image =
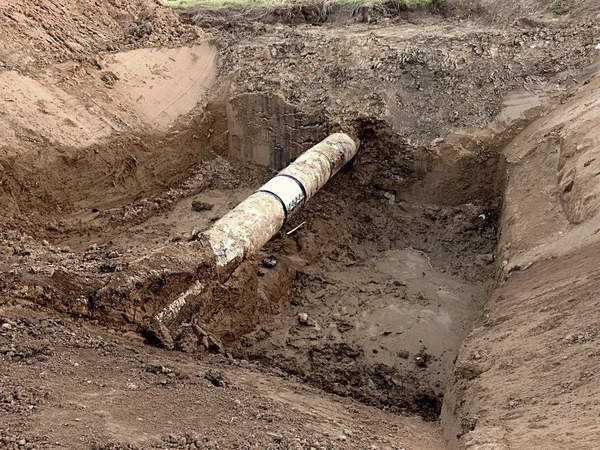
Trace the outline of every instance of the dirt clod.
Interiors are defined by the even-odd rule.
[[[199,201],[193,201],[192,204],[192,210],[198,212],[209,211],[213,209],[214,205],[207,203]]]

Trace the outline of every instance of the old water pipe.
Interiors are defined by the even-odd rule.
[[[331,135],[305,152],[268,182],[218,221],[199,237],[205,242],[213,255],[214,272],[217,278],[223,279],[230,275],[244,259],[254,255],[277,233],[288,219],[349,161],[357,154],[358,144],[348,135],[341,133]],[[189,300],[202,294],[208,280],[198,280],[153,317],[153,328],[163,336],[182,320],[177,320],[180,313]]]
[[[346,134],[338,133],[330,136],[305,152],[292,163],[216,223],[204,233],[215,255],[218,271],[230,272],[246,257],[257,253],[280,229],[286,221],[357,153],[357,143]]]

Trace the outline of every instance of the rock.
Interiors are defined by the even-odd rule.
[[[261,266],[265,268],[270,269],[274,268],[277,264],[278,262],[274,255],[273,257],[272,255],[262,260],[261,265]]]
[[[385,191],[383,195],[387,199],[389,204],[394,204],[396,199],[396,197],[394,193]]]
[[[302,325],[308,325],[309,323],[309,318],[307,313],[299,313],[298,316],[298,322]]]
[[[213,209],[214,205],[210,204],[211,203],[206,203],[199,201],[193,201],[191,206],[192,210],[198,212],[209,211]]]
[[[110,71],[106,71],[108,72],[103,73],[100,78],[107,86],[113,86],[119,79],[119,77],[114,73]]]
[[[205,372],[204,378],[211,382],[212,385],[216,387],[223,387],[226,385],[226,381],[223,375],[220,371],[209,370],[206,374]]]
[[[117,271],[118,267],[116,264],[112,263],[104,263],[100,265],[98,269],[99,273],[113,273]]]
[[[162,374],[168,374],[172,372],[173,371],[169,368],[161,365],[155,364],[148,364],[145,368],[146,371],[155,374],[159,375]]]
[[[483,266],[491,264],[495,261],[495,258],[493,253],[489,253],[485,254],[480,254],[475,257],[475,263],[480,266]]]
[[[10,330],[12,329],[12,325],[8,323],[3,323],[0,327],[0,329],[4,331],[5,330]]]
[[[95,56],[97,57],[93,58],[92,62],[96,69],[101,70],[102,70],[105,68],[105,64],[101,57],[99,56]]]
[[[11,326],[16,327],[18,323],[12,320],[7,317],[2,317],[4,318],[0,318],[0,322],[11,325]]]

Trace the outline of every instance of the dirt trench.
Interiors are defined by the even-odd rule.
[[[479,21],[460,26],[443,16],[382,10],[319,16],[312,10],[273,11],[262,19],[229,13],[184,14],[184,26],[170,13],[146,5],[153,13],[131,18],[127,33],[113,32],[107,54],[95,40],[92,54],[50,46],[45,61],[38,55],[21,71],[18,47],[0,78],[11,96],[0,99],[0,129],[8,136],[0,148],[0,315],[4,389],[0,405],[17,417],[1,423],[0,448],[19,448],[25,428],[36,425],[25,441],[48,449],[83,432],[81,448],[151,448],[247,448],[227,424],[243,417],[242,429],[251,433],[256,448],[368,448],[406,443],[417,450],[446,447],[435,424],[441,419],[450,447],[511,449],[510,442],[533,442],[523,436],[561,418],[559,413],[544,415],[539,402],[507,386],[495,391],[505,372],[537,368],[538,359],[507,338],[504,322],[514,334],[540,313],[557,312],[532,329],[531,336],[570,331],[562,346],[586,344],[593,359],[596,330],[592,313],[582,326],[561,326],[565,304],[545,309],[525,295],[539,276],[547,280],[565,275],[546,262],[528,279],[530,265],[566,255],[579,236],[595,230],[594,136],[563,126],[562,115],[590,120],[597,58],[592,51],[598,27],[589,21],[560,22],[541,17],[500,28]],[[210,296],[199,299],[168,342],[178,353],[146,348],[140,341],[157,344],[147,320],[202,274],[197,268],[203,248],[194,238],[309,147],[334,131],[346,131],[360,140],[360,153],[257,255],[248,259],[226,280],[211,284]],[[184,403],[140,426],[157,387],[171,388],[187,400],[220,403],[231,417],[188,419]],[[86,368],[85,381],[115,390],[134,402],[123,416],[114,411],[113,395],[105,391],[102,411],[90,405],[87,391],[79,386],[71,396],[58,375],[72,372],[79,360]],[[49,417],[62,407],[59,393],[105,418],[101,426],[90,415],[73,431],[56,432]],[[305,414],[325,420],[340,400],[349,413],[333,414],[331,429],[308,428],[312,434],[302,441],[294,433]],[[577,383],[560,380],[559,397],[584,387],[595,371],[585,366]],[[359,428],[371,413],[390,421],[394,434]],[[24,381],[40,367],[52,373],[51,389]],[[289,403],[304,405],[296,391],[309,389],[311,406],[289,413]],[[196,400],[194,389],[207,389],[202,383],[227,391]],[[592,253],[565,258],[570,265],[593,265]],[[503,299],[511,308],[528,312],[521,322],[503,312]],[[520,359],[521,366],[502,352],[506,339]],[[559,243],[545,242],[534,215]],[[537,176],[548,182],[544,192],[531,195]],[[188,432],[206,423],[214,426],[201,437]],[[273,376],[282,395],[269,391],[266,375]],[[109,346],[93,335],[110,330]],[[266,395],[276,403],[258,404],[252,399]],[[593,288],[573,282],[583,297]],[[8,20],[28,22],[12,9]],[[160,402],[169,405],[171,395],[161,392]],[[206,364],[198,382],[195,364]],[[286,422],[282,433],[268,427]],[[376,435],[388,433],[391,439],[381,443]],[[112,375],[96,379],[98,368]],[[135,380],[119,371],[123,363]],[[357,428],[338,431],[341,422]],[[254,379],[251,389],[238,379]]]
[[[502,208],[503,158],[494,149],[453,152],[452,137],[437,151],[416,147],[403,140],[384,120],[354,123],[362,146],[358,157],[300,212],[264,250],[264,254],[243,263],[174,337],[173,347],[193,354],[203,350],[188,325],[197,323],[214,343],[204,346],[280,369],[324,390],[388,410],[419,415],[431,421],[438,418],[451,369],[459,347],[482,308],[493,280],[498,217]],[[139,316],[152,314],[164,301],[165,290],[151,288],[143,306],[127,305],[125,297],[103,304],[89,296],[128,271],[134,260],[169,244],[174,257],[194,232],[207,227],[266,180],[279,163],[285,165],[324,134],[329,125],[293,109],[278,99],[254,95],[249,104],[265,108],[258,121],[278,119],[282,107],[291,111],[292,123],[274,124],[263,148],[275,153],[265,159],[260,145],[253,146],[257,154],[239,153],[237,143],[251,138],[256,143],[257,124],[252,122],[237,127],[238,138],[234,138],[232,123],[239,124],[240,116],[230,112],[250,99],[234,97],[230,103],[210,105],[211,119],[193,123],[189,129],[158,141],[175,149],[194,143],[194,132],[230,127],[228,154],[207,151],[189,158],[177,151],[192,176],[169,180],[173,187],[161,192],[152,178],[143,175],[149,162],[161,161],[154,154],[129,157],[131,175],[119,170],[124,184],[109,183],[116,197],[101,203],[74,177],[64,191],[52,191],[56,199],[65,191],[64,204],[75,205],[69,214],[46,210],[44,206],[18,202],[31,221],[19,221],[22,230],[3,233],[6,245],[4,286],[10,295],[131,332],[146,330]],[[138,148],[148,149],[149,137],[127,139],[121,151],[130,156]],[[133,185],[140,195],[157,193],[137,203],[130,202]],[[270,256],[278,262],[274,268],[263,268],[260,259]],[[75,162],[73,169],[63,166],[63,176],[82,167]],[[462,149],[467,145],[466,136],[459,136]],[[269,167],[247,165],[261,161]],[[170,170],[178,165],[169,157]],[[300,225],[292,235],[285,233]]]

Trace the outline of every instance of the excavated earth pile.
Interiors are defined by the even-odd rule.
[[[265,449],[596,449],[600,444],[599,413],[597,281],[599,104],[600,8],[592,2],[440,2],[432,9],[409,10],[392,3],[356,7],[342,5],[170,10],[156,1],[0,2],[0,299],[0,449],[82,448]],[[226,277],[213,271],[203,232],[311,146],[341,130],[361,143],[357,156],[305,205],[257,255],[250,255]],[[156,326],[155,316],[199,280],[207,286],[167,329]]]

